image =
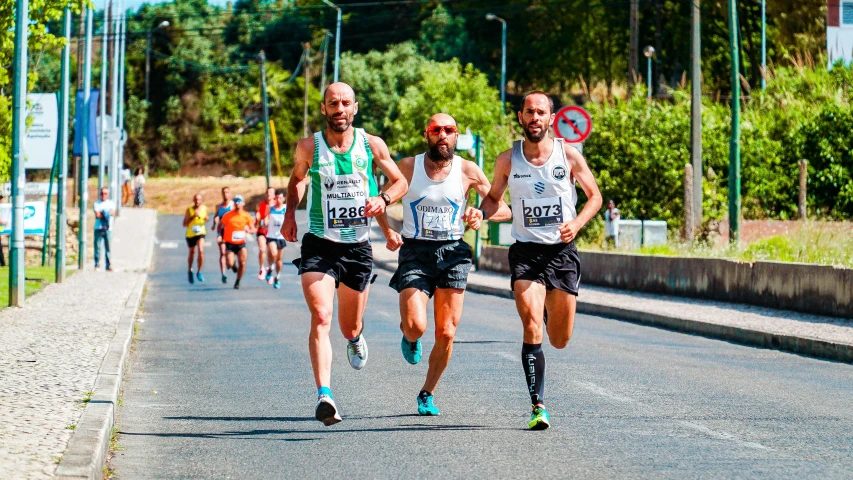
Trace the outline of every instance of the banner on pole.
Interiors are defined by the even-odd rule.
[[[26,202],[24,205],[24,235],[45,235],[45,229],[46,207],[45,202]],[[0,235],[10,235],[13,231],[15,227],[12,221],[12,203],[2,203],[0,206],[0,219],[2,219],[4,224],[0,226]]]
[[[24,196],[47,196],[50,189],[50,182],[26,182],[23,189]],[[0,195],[8,198],[11,194],[11,183],[7,183],[0,185]],[[52,192],[52,196],[58,195],[55,187]]]
[[[29,170],[34,169],[48,169],[52,168],[56,154],[58,141],[59,125],[57,94],[53,93],[32,93],[27,95],[28,104],[27,115],[32,120],[24,135],[23,148],[25,159],[25,168]]]
[[[90,93],[88,140],[89,155],[99,155],[99,142],[97,125],[99,90],[93,88]],[[81,156],[81,150],[82,138],[80,134],[82,130],[84,111],[82,108],[76,108],[74,130],[75,134],[74,138],[73,151],[73,156]],[[76,106],[79,107],[83,105],[83,90],[78,90],[76,96]]]

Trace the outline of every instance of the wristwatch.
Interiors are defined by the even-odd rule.
[[[379,197],[382,198],[386,205],[387,206],[388,206],[392,203],[391,200],[390,196],[387,193],[383,192],[379,194]]]

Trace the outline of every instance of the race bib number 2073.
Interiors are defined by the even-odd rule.
[[[548,226],[559,225],[563,223],[563,214],[561,197],[550,197],[552,198],[534,199],[523,199],[522,202],[524,225],[527,228],[547,227]]]

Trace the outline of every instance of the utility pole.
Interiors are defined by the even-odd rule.
[[[337,10],[336,30],[335,39],[336,43],[335,50],[335,57],[333,81],[338,83],[339,79],[340,46],[342,14],[342,9],[330,1],[328,0],[323,0],[327,5]]]
[[[701,227],[703,218],[702,159],[702,109],[701,54],[700,15],[700,0],[692,0],[691,43],[691,162],[693,169],[693,201],[692,210],[694,217],[693,226]]]
[[[270,176],[271,172],[270,163],[270,132],[268,103],[265,68],[265,54],[262,49],[259,54],[261,79],[261,92],[263,113],[264,131],[264,143],[265,165],[266,187],[270,188]]]
[[[108,150],[107,146],[106,97],[108,80],[109,36],[109,21],[112,2],[105,0],[104,9],[104,15],[102,28],[103,32],[101,48],[101,67],[99,103],[100,124],[99,147],[98,180],[98,193],[104,185],[105,167],[105,163]]]
[[[766,49],[766,0],[761,0],[761,86],[762,90],[766,88]]]
[[[124,123],[125,97],[126,54],[126,23],[127,21],[124,0],[121,0],[122,8],[120,30],[120,44],[119,48],[120,56],[119,87],[119,113],[116,122],[116,126],[119,132],[119,147],[116,161],[117,167],[116,172],[117,196],[119,200],[116,205],[116,214],[121,215],[121,173],[124,166],[123,157],[125,140]]]
[[[119,9],[118,4],[120,0],[113,3],[112,12],[113,34],[111,38],[112,52],[112,72],[110,80],[111,93],[110,97],[111,101],[111,122],[109,126],[109,147],[111,152],[109,169],[108,173],[110,198],[116,200],[117,188],[116,178],[117,171],[116,167],[118,151],[118,138],[116,134],[117,130],[118,91],[119,65],[119,51],[118,47],[119,39]]]
[[[169,27],[170,23],[169,21],[163,21],[156,27],[153,30],[149,27],[147,31],[146,56],[145,71],[145,98],[146,102],[150,102],[150,59],[152,36],[152,32],[161,28]]]
[[[499,21],[502,25],[502,46],[501,69],[501,83],[500,90],[501,112],[505,113],[505,99],[506,77],[506,61],[507,45],[506,41],[507,37],[507,24],[506,20],[491,13],[487,13],[485,18],[490,21]]]
[[[63,26],[62,32],[66,42],[61,55],[60,108],[59,116],[60,130],[58,139],[60,152],[58,176],[56,240],[55,282],[60,283],[64,282],[66,275],[66,209],[67,187],[68,153],[70,97],[70,61],[71,39],[71,16],[70,7],[66,6],[63,13]]]
[[[332,36],[332,35],[328,30],[324,30],[323,51],[322,59],[321,78],[320,90],[321,94],[325,92],[326,86],[326,70],[328,51],[328,38]]]
[[[78,270],[83,271],[86,266],[86,243],[87,221],[88,190],[87,186],[89,173],[89,146],[90,106],[92,64],[93,13],[91,9],[84,7],[86,15],[86,30],[84,54],[83,81],[83,105],[76,108],[83,108],[82,123],[80,127],[81,143],[81,157],[78,163],[79,170],[78,175],[79,180],[77,184],[79,208],[78,237]]]
[[[730,146],[730,157],[728,185],[729,191],[729,240],[733,245],[737,245],[740,239],[739,230],[741,206],[741,197],[740,193],[741,183],[740,160],[740,127],[739,123],[740,97],[739,58],[736,0],[728,0],[731,61],[731,75],[732,87],[731,94],[732,124]]]
[[[639,0],[630,0],[630,21],[629,32],[630,50],[628,70],[628,85],[630,94],[636,78],[636,69],[638,65],[639,35]]]
[[[25,260],[24,227],[25,152],[23,148],[26,125],[26,106],[28,71],[28,46],[29,0],[19,0],[16,7],[14,50],[14,82],[12,98],[12,164],[10,181],[13,213],[12,218],[12,237],[10,241],[9,306],[23,307],[25,300]]]
[[[307,138],[310,134],[308,124],[308,104],[309,94],[310,72],[310,43],[307,42],[303,44],[304,50],[304,56],[303,60],[305,77],[304,86],[304,100],[303,123],[303,138]]]

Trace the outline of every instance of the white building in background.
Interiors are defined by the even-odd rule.
[[[850,65],[853,60],[853,0],[827,0],[827,46],[828,66],[830,67],[839,60],[843,60],[846,65]]]

